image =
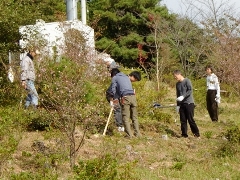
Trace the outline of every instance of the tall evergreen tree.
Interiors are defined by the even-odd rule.
[[[152,28],[150,24],[152,15],[156,16],[156,14],[165,18],[169,18],[170,16],[165,6],[159,6],[159,0],[92,0],[89,4],[89,14],[90,22],[92,22],[91,26],[95,29],[96,41],[96,46],[97,50],[106,52],[110,54],[116,61],[121,63],[126,66],[137,66],[140,60],[145,62],[143,63],[148,63],[152,61],[153,53],[149,53],[155,51],[154,40],[150,40],[153,35],[152,32]]]

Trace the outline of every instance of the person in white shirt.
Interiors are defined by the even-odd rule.
[[[207,75],[206,81],[207,85],[207,93],[206,97],[207,109],[211,119],[213,122],[217,122],[218,120],[218,105],[220,102],[221,97],[220,96],[220,87],[219,83],[218,78],[213,72],[213,70],[212,66],[209,65],[205,68]]]

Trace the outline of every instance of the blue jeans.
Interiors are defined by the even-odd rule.
[[[34,82],[35,81],[29,80],[26,81],[27,85],[27,89],[26,89],[28,92],[28,96],[27,94],[25,106],[26,108],[30,105],[32,104],[33,106],[37,106],[38,104],[38,94],[35,87]]]
[[[115,123],[117,126],[118,127],[123,127],[122,116],[122,112],[121,107],[119,103],[119,102],[115,105],[114,106],[114,111]]]

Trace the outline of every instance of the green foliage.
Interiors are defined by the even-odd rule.
[[[17,119],[17,113],[11,107],[11,109],[4,107],[6,108],[0,108],[0,122],[1,120],[0,127],[0,145],[1,143],[0,150],[0,166],[7,160],[11,157],[11,154],[16,150],[20,137],[21,139],[20,129],[15,122]]]
[[[212,131],[206,131],[205,133],[204,131],[204,136],[208,139],[210,139],[212,137],[213,133]]]
[[[95,31],[97,35],[96,48],[101,51],[105,51],[110,54],[117,62],[121,62],[125,66],[131,67],[132,66],[136,67],[139,56],[139,52],[138,45],[143,44],[142,53],[147,61],[146,64],[150,62],[152,63],[152,56],[156,56],[151,52],[155,52],[154,42],[147,44],[146,39],[148,39],[148,36],[152,36],[151,21],[151,15],[160,16],[164,18],[169,18],[170,16],[165,8],[158,5],[159,1],[155,0],[141,1],[124,0],[116,1],[94,0],[89,3],[89,14],[90,22],[97,23],[91,26],[96,26]]]
[[[183,170],[182,169],[186,163],[185,156],[182,154],[178,154],[176,155],[175,155],[173,159],[175,162],[173,166],[172,165],[171,169],[179,170]]]
[[[240,130],[238,126],[234,125],[233,126],[229,128],[225,134],[225,136],[229,141],[230,143],[235,144],[240,144]]]
[[[91,161],[91,160],[85,163],[86,162],[81,161],[79,162],[79,166],[77,166],[74,168],[75,172],[77,175],[76,179],[84,179],[88,180],[99,179],[105,180],[103,179],[115,179],[115,178],[117,175],[117,161],[109,155],[107,155],[101,158],[95,159]]]
[[[8,54],[10,49],[13,52],[18,52],[19,50],[18,42],[20,38],[19,27],[24,25],[35,24],[37,19],[42,19],[47,22],[66,19],[65,12],[65,5],[64,1],[52,0],[34,0],[36,1],[28,0],[5,0],[0,2],[0,55],[0,104],[11,105],[21,100],[19,96],[21,95],[19,88],[19,81],[11,84],[7,78],[7,72],[9,67],[8,60]],[[19,64],[19,58],[16,58],[17,63]],[[18,77],[18,74],[15,75]]]
[[[159,109],[155,109],[151,115],[150,117],[153,121],[154,120],[164,123],[171,123],[172,119],[172,115],[168,113],[163,112]]]
[[[137,98],[138,106],[139,111],[138,109],[139,116],[146,118],[149,117],[149,113],[152,112],[153,108],[153,104],[156,102],[162,102],[162,101],[165,97],[166,96],[167,88],[163,86],[159,87],[162,89],[159,91],[157,91],[156,88],[156,82],[152,81],[148,81],[145,75],[146,75],[145,73],[141,72],[142,76],[142,80],[141,81],[132,83],[133,85],[134,90],[135,88]],[[164,119],[167,120],[167,116],[165,116]],[[131,72],[130,70],[127,74]]]
[[[238,126],[234,124],[230,123],[229,127],[225,133],[223,134],[226,138],[227,141],[223,143],[220,145],[218,150],[216,154],[218,158],[219,157],[232,157],[236,154],[239,153],[240,137],[240,133],[239,126]]]
[[[131,168],[129,168],[127,164],[121,166],[117,160],[117,159],[108,154],[103,156],[102,157],[91,160],[85,161],[80,161],[78,165],[74,167],[75,177],[75,179],[79,179],[79,180],[83,179],[88,180],[96,180],[94,179],[103,180],[114,180],[127,179],[131,179],[132,177],[131,172],[134,164],[131,163]]]
[[[40,131],[47,130],[53,122],[49,116],[46,112],[44,113],[43,113],[44,111],[39,112],[41,113],[36,112],[38,110],[35,110],[35,111],[36,115],[29,118],[31,120],[28,125],[28,129],[29,131],[40,130]]]
[[[18,83],[19,82],[10,83],[10,81],[4,78],[4,82],[0,84],[0,105],[9,106],[11,106],[15,104],[20,103],[21,99],[22,91],[22,89]]]
[[[230,157],[234,157],[235,154],[239,152],[239,145],[233,144],[232,144],[229,142],[224,142],[226,143],[222,143],[219,147],[216,153],[216,156],[221,158]]]
[[[86,82],[85,85],[84,85],[87,90],[86,94],[84,98],[85,98],[85,102],[88,103],[93,103],[93,104],[97,101],[95,100],[96,98],[96,91],[97,87],[94,87],[92,83],[88,82]]]
[[[193,88],[193,93],[195,104],[197,105],[197,109],[198,107],[204,109],[205,109],[206,105],[206,92],[207,94],[206,85],[206,79],[204,78],[202,78],[197,80],[191,79],[191,80]]]
[[[53,174],[46,174],[38,173],[26,172],[22,172],[18,174],[12,174],[10,178],[10,180],[34,180],[32,179],[37,180],[57,180],[58,178],[58,176]]]
[[[184,162],[177,162],[173,165],[172,169],[178,170],[182,170],[182,169],[186,163]]]

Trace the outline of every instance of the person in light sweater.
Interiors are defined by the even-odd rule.
[[[213,122],[217,122],[218,120],[218,105],[220,102],[221,97],[220,96],[220,87],[218,77],[213,73],[213,69],[212,66],[208,65],[205,69],[206,70],[207,78],[206,77],[207,92],[206,99],[207,109],[210,117]]]
[[[35,72],[34,63],[33,61],[36,56],[40,54],[39,50],[35,49],[31,49],[27,54],[22,60],[20,64],[21,66],[21,79],[23,88],[28,92],[26,99],[25,108],[26,109],[30,106],[28,105],[33,105],[34,108],[37,108],[38,104],[38,94],[34,84],[35,78],[36,77]]]

